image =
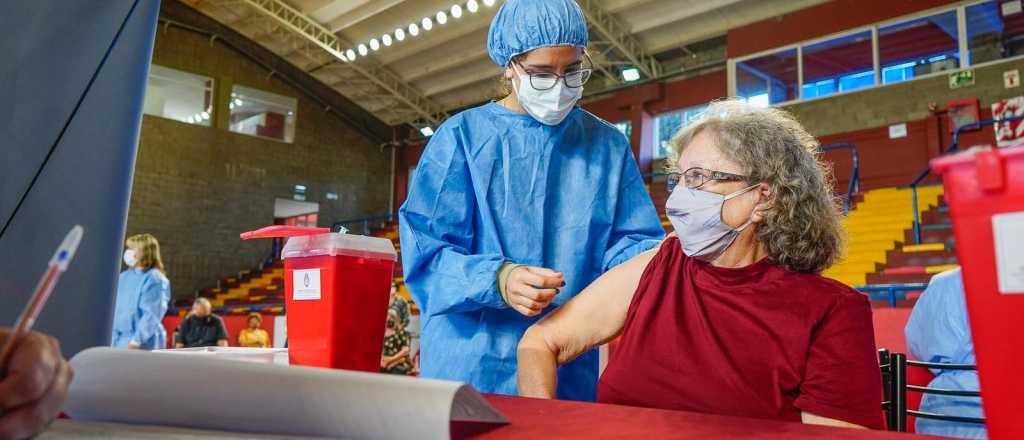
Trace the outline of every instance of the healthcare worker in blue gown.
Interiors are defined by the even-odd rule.
[[[171,294],[169,281],[165,275],[158,241],[151,234],[140,234],[126,239],[126,248],[123,259],[128,269],[121,273],[118,282],[112,338],[112,347],[150,350],[167,348],[167,336],[161,320],[166,313]]]
[[[422,311],[421,372],[426,377],[464,381],[487,393],[516,394],[517,344],[527,328],[544,314],[564,303],[608,269],[656,246],[665,235],[626,138],[613,126],[576,106],[590,73],[584,51],[588,42],[587,25],[579,7],[571,0],[510,0],[503,4],[490,26],[488,52],[515,91],[503,99],[457,114],[441,125],[429,142],[411,181],[409,197],[399,211],[404,280]],[[566,399],[594,400],[599,356],[592,350],[559,369],[558,397]]]
[[[914,358],[922,361],[971,365],[976,364],[972,335],[970,330],[961,270],[957,268],[934,276],[914,307],[905,329],[905,335],[909,349]],[[921,411],[947,415],[982,418],[983,414],[981,398],[974,397],[948,396],[929,394],[923,394],[920,406]],[[953,422],[917,418],[916,433],[958,438],[975,439],[987,438],[986,427],[980,424]],[[936,376],[927,386],[934,388],[971,391],[979,391],[979,379],[977,371],[955,370],[931,370]]]

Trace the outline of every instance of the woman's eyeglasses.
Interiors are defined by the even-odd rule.
[[[682,181],[687,188],[694,189],[698,189],[709,181],[749,181],[751,177],[711,170],[698,167],[692,167],[681,173],[676,172],[668,173],[668,178],[666,184],[668,192],[672,192],[678,184]]]
[[[580,88],[589,80],[592,75],[592,69],[586,68],[576,70],[568,72],[563,75],[547,72],[530,73],[526,71],[526,67],[521,64],[518,65],[529,78],[530,84],[534,89],[542,91],[552,89],[561,79],[568,88]]]

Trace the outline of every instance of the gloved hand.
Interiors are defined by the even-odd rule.
[[[537,267],[512,265],[503,267],[503,271],[507,271],[506,277],[499,275],[499,280],[505,279],[503,287],[499,289],[505,302],[519,313],[529,317],[535,316],[545,309],[557,295],[559,289],[565,286],[564,274],[545,268]]]

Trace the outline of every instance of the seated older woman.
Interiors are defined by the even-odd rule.
[[[682,130],[672,142],[679,155],[675,165],[683,171],[665,207],[678,237],[669,237],[659,248],[640,255],[605,274],[568,303],[529,328],[518,347],[518,390],[524,396],[554,398],[557,366],[622,335],[598,386],[599,402],[839,426],[881,428],[881,379],[875,351],[870,307],[867,298],[847,286],[818,274],[837,260],[843,244],[839,212],[831,193],[831,178],[817,157],[817,142],[788,113],[732,101],[712,103],[703,118]]]

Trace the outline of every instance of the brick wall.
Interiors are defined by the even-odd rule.
[[[227,114],[214,114],[216,127],[202,127],[146,115],[143,120],[128,223],[128,234],[152,233],[160,240],[174,296],[191,296],[195,290],[214,284],[218,278],[252,268],[270,253],[269,241],[240,242],[238,233],[272,224],[274,198],[291,198],[296,184],[308,186],[307,201],[320,203],[320,226],[328,226],[334,221],[384,213],[388,209],[390,155],[314,103],[308,97],[231,48],[203,36],[173,27],[161,27],[157,34],[153,63],[212,77],[221,91],[214,91],[225,109],[232,82],[298,99],[295,139],[292,144],[227,132]],[[338,193],[338,200],[326,200],[326,192]]]

